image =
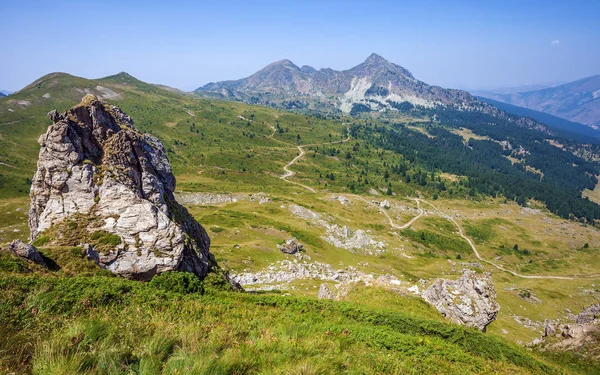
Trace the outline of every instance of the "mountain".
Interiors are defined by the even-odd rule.
[[[0,90],[0,97],[4,96],[8,96],[8,95],[12,94],[12,91],[4,90]]]
[[[600,75],[596,75],[558,86],[539,90],[515,93],[511,94],[495,93],[481,93],[482,96],[502,102],[543,112],[575,122],[581,123],[597,129],[600,125]]]
[[[542,112],[537,111],[530,109],[517,106],[491,99],[481,96],[477,96],[478,99],[491,105],[505,112],[519,116],[529,117],[535,120],[545,124],[552,129],[560,132],[568,136],[581,142],[587,142],[598,143],[600,140],[600,131],[583,124],[571,121]]]
[[[525,85],[521,86],[505,87],[490,88],[480,89],[466,89],[472,94],[478,96],[484,96],[491,94],[513,94],[523,92],[540,90],[552,87],[555,87],[564,84],[564,82],[555,82],[557,83],[539,84]]]
[[[195,92],[200,95],[244,101],[250,103],[269,104],[291,108],[320,107],[313,102],[326,105],[346,113],[351,113],[353,109],[366,109],[374,111],[393,110],[400,103],[406,102],[425,107],[440,105],[448,105],[466,108],[482,105],[477,99],[465,91],[430,86],[418,80],[406,69],[388,61],[374,52],[362,63],[348,70],[338,71],[331,69],[323,69],[317,70],[309,66],[299,67],[289,60],[282,60],[271,64],[249,77],[240,80],[211,83],[199,88]]]
[[[0,92],[0,97],[2,97],[6,96],[4,93]]]

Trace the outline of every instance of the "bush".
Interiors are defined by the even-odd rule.
[[[207,274],[203,281],[203,284],[205,288],[206,292],[212,292],[231,291],[232,289],[226,276],[221,270],[216,272],[211,272]]]
[[[33,241],[32,245],[36,247],[38,247],[42,246],[46,244],[50,241],[50,237],[47,235],[41,235],[37,237],[35,241]]]
[[[187,272],[167,272],[157,275],[150,281],[150,285],[156,288],[169,292],[184,294],[191,294],[195,293],[204,294],[204,286],[201,280],[194,274]]]

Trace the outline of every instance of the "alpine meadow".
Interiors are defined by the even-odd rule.
[[[8,1],[0,6],[0,28],[4,34],[0,87],[0,107],[0,374],[600,374],[600,91],[597,50],[587,43],[600,37],[600,29],[591,17],[600,9],[594,2],[560,3],[551,11],[542,3],[465,4],[455,0],[419,6],[408,2],[311,2],[287,5],[271,2],[212,4],[143,2],[90,4]],[[76,36],[58,28],[68,18],[81,20]],[[489,46],[501,37],[511,41],[513,47]],[[107,70],[128,71],[100,78]],[[533,47],[541,38],[549,39],[543,47]],[[61,16],[50,23],[49,11]]]

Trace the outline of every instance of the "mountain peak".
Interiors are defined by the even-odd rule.
[[[284,59],[274,62],[267,66],[268,67],[282,66],[285,67],[299,70],[300,68],[294,64],[291,60],[287,59]]]
[[[388,63],[388,60],[387,60],[381,56],[375,53],[373,53],[364,61],[367,63]]]

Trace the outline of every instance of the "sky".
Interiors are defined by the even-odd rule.
[[[243,78],[272,62],[286,58],[299,65],[310,65],[316,68],[348,69],[362,62],[373,52],[410,70],[416,78],[431,84],[455,88],[480,89],[566,82],[600,73],[600,0],[545,1],[529,0],[441,1],[422,0],[402,1],[305,0],[299,1],[175,1],[132,0],[72,1],[0,0],[0,89],[17,90],[48,73],[59,71],[87,78],[98,78],[124,71],[146,82],[164,84],[184,90],[192,90],[209,82]]]

